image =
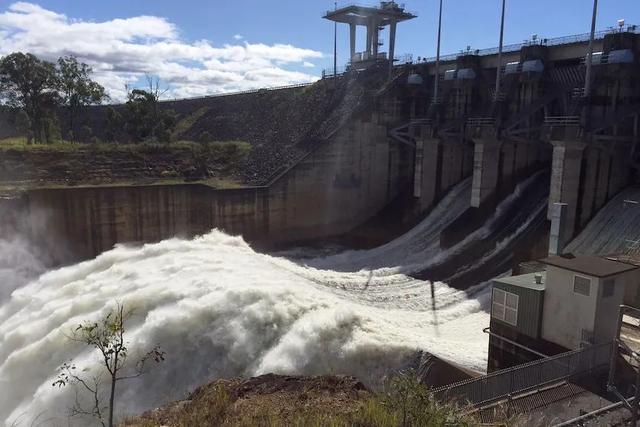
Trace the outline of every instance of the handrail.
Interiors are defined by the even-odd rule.
[[[467,124],[473,126],[490,126],[495,124],[495,119],[491,117],[475,117],[473,118],[468,118],[467,120]]]
[[[290,89],[301,88],[313,85],[316,82],[309,82],[307,83],[302,83],[279,86],[266,87],[262,88],[250,89],[242,91],[224,92],[212,94],[181,98],[175,98],[159,99],[158,102],[161,103],[174,102],[188,100],[194,100],[216,98],[256,93],[268,91],[273,91]],[[117,102],[119,103],[101,104],[105,106],[111,106],[124,105],[124,102]]]
[[[455,398],[466,401],[475,406],[497,400],[547,384],[559,381],[603,367],[608,365],[614,343],[608,342],[552,356],[509,368],[493,372],[484,376],[465,380],[433,389],[433,394],[440,398],[448,399]]]
[[[537,42],[532,41],[528,42],[507,45],[503,47],[503,53],[519,51],[522,47],[540,44],[548,46],[552,46],[584,42],[588,41],[590,37],[590,33],[582,33],[580,34],[572,35],[546,39],[543,39]],[[440,56],[440,61],[449,61],[457,59],[457,57],[467,54],[472,54],[480,56],[486,56],[498,53],[498,47],[492,47],[478,50],[462,51],[455,54],[451,54]],[[595,33],[595,39],[598,40],[602,39],[608,34],[619,32],[616,30],[607,29]],[[626,32],[640,34],[640,29],[635,26],[629,26]],[[425,62],[435,62],[436,57],[429,57],[422,60]]]
[[[545,125],[578,125],[580,122],[580,116],[546,116],[544,122]]]
[[[366,5],[357,3],[349,3],[337,9],[338,11],[342,9],[354,7],[356,8],[371,9],[385,10],[389,11],[395,9],[385,9],[378,7],[370,5]],[[407,13],[412,15],[417,16],[417,12],[412,10],[405,9],[405,3],[397,3],[397,4],[403,13]],[[329,9],[331,10],[326,10],[325,17],[335,13],[337,11],[334,9]]]

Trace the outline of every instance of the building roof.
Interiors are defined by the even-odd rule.
[[[494,282],[515,286],[520,287],[526,288],[539,291],[543,291],[545,289],[546,277],[546,272],[538,272],[536,273],[532,273],[514,276],[509,276],[501,278],[494,279]],[[542,280],[540,284],[536,283],[535,276],[537,275],[542,275]]]
[[[415,18],[415,14],[408,12],[402,7],[393,2],[382,2],[380,7],[371,7],[351,5],[335,10],[327,11],[324,18],[332,21],[344,23],[351,23],[359,25],[367,25],[370,18],[375,17],[378,21],[378,25],[388,25],[392,20],[399,22]]]
[[[553,256],[540,260],[546,264],[595,277],[606,277],[619,274],[636,269],[638,268],[633,265],[597,256],[586,255],[572,256],[563,255],[565,256]]]

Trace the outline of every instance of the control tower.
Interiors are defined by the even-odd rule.
[[[337,23],[350,24],[350,67],[357,69],[364,69],[379,61],[389,61],[390,71],[393,66],[397,23],[415,18],[417,16],[404,10],[404,5],[400,5],[393,1],[381,1],[380,7],[349,6],[327,12],[324,18]],[[356,29],[357,25],[366,27],[366,49],[361,52],[356,52]],[[388,55],[379,51],[381,44],[379,34],[386,26],[390,26],[389,37],[389,48]]]

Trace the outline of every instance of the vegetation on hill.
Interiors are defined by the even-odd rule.
[[[255,426],[345,427],[349,426],[376,427],[425,426],[467,426],[479,424],[473,417],[464,415],[464,411],[455,406],[438,402],[424,385],[420,383],[415,375],[409,373],[398,377],[391,382],[388,391],[379,393],[370,392],[356,378],[337,376],[303,377],[282,376],[270,374],[246,380],[220,380],[197,389],[186,400],[173,403],[124,422],[120,427]]]
[[[134,144],[117,144],[101,142],[81,144],[64,141],[48,144],[28,144],[25,137],[0,139],[0,181],[4,187],[17,188],[35,188],[80,185],[170,184],[184,182],[201,182],[217,188],[240,187],[242,171],[252,146],[242,141],[210,141],[204,142],[178,141],[167,144],[147,142]]]
[[[0,150],[21,149],[23,157],[48,150],[67,153],[80,152],[120,153],[125,150],[136,152],[130,145],[137,144],[153,145],[166,144],[170,150],[181,151],[182,141],[204,143],[219,141],[244,141],[252,147],[240,164],[208,164],[207,168],[222,173],[225,169],[233,173],[225,177],[251,185],[264,185],[285,169],[291,166],[329,138],[363,108],[369,95],[381,85],[380,74],[374,71],[347,75],[342,78],[321,80],[309,86],[274,90],[264,90],[234,95],[169,101],[161,100],[164,93],[158,80],[148,76],[145,88],[128,88],[126,102],[118,105],[98,106],[105,98],[104,89],[92,80],[92,69],[85,64],[78,63],[73,57],[61,58],[55,65],[29,54],[13,53],[0,59],[0,142]],[[40,162],[38,171],[28,171],[25,164],[24,173],[39,174],[43,180],[60,181],[60,171]],[[26,82],[35,88],[30,98],[21,92],[21,76],[33,76]],[[29,146],[47,144],[50,148],[24,149],[16,138],[24,138]],[[194,165],[186,165],[189,171],[178,171],[179,175],[190,175]],[[132,170],[134,180],[139,175],[150,175],[145,172]],[[0,181],[7,181],[0,169]],[[117,147],[106,148],[107,143]],[[74,146],[67,141],[78,142]],[[225,156],[217,156],[222,162]],[[71,166],[70,171],[79,169]]]
[[[16,131],[27,138],[28,142],[49,143],[56,142],[61,139],[59,121],[57,117],[57,106],[67,107],[70,125],[69,133],[73,134],[73,121],[79,109],[83,106],[100,103],[107,98],[104,88],[89,77],[93,70],[87,65],[79,62],[72,56],[60,58],[57,65],[41,59],[29,53],[16,52],[3,57],[0,61],[0,101],[13,111]]]

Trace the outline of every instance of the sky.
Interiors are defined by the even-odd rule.
[[[0,1],[0,56],[15,51],[30,52],[50,61],[65,55],[74,55],[94,68],[95,77],[117,101],[124,98],[126,85],[141,86],[146,74],[159,76],[168,90],[164,97],[183,97],[309,82],[319,78],[324,68],[331,68],[333,63],[333,23],[320,18],[327,11],[335,6],[331,0],[35,0],[28,2]],[[593,0],[507,0],[505,44],[519,43],[536,33],[541,39],[589,32]],[[500,0],[444,0],[442,43],[442,54],[455,53],[469,46],[474,50],[498,45]],[[405,0],[405,7],[419,16],[398,26],[396,53],[430,57],[435,55],[438,0]],[[640,0],[599,0],[597,29],[604,29],[616,25],[618,19],[624,18],[628,24],[640,24]],[[348,55],[348,26],[338,26],[338,64],[345,65]],[[376,5],[374,0],[361,0],[357,4]],[[338,8],[352,2],[339,0]],[[358,42],[358,50],[363,50],[362,36]],[[386,40],[386,29],[381,36]]]

